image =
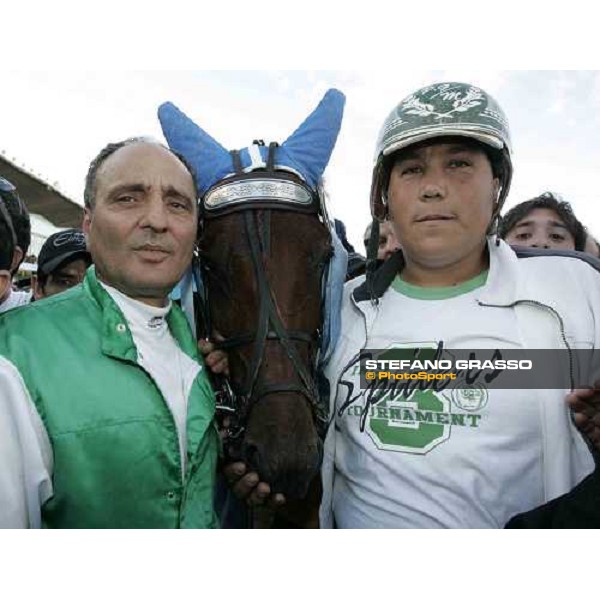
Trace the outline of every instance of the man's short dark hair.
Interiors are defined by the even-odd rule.
[[[0,177],[0,195],[10,216],[16,237],[17,244],[21,249],[23,253],[23,260],[27,253],[31,242],[31,225],[29,212],[25,204],[19,196],[14,186],[7,180]],[[19,264],[14,268],[13,273],[18,270]]]
[[[170,152],[183,163],[192,176],[195,193],[197,199],[199,195],[194,170],[184,157],[161,143],[148,137],[139,136],[130,138],[114,143],[110,143],[102,149],[96,157],[91,161],[85,181],[84,196],[84,203],[86,208],[93,209],[95,202],[97,173],[100,168],[107,158],[120,149],[127,146],[140,143],[153,144],[164,148]]]
[[[548,209],[554,211],[559,217],[573,237],[575,241],[575,250],[583,251],[586,239],[586,232],[584,227],[581,222],[577,219],[569,202],[560,200],[552,192],[545,192],[539,196],[521,203],[510,209],[502,218],[498,230],[498,234],[500,238],[505,239],[516,225],[531,212],[536,209]]]

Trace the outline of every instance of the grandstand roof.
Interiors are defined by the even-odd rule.
[[[57,189],[57,184],[51,184],[45,181],[38,175],[31,173],[23,166],[18,165],[14,159],[9,159],[5,154],[0,154],[0,176],[4,177],[16,186],[19,195],[28,207],[29,212],[41,215],[57,227],[81,227],[83,215],[83,208],[65,194]]]

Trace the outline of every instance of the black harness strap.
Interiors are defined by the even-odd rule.
[[[259,322],[255,340],[256,344],[251,371],[251,380],[247,382],[245,395],[249,397],[253,394],[267,339],[278,340],[284,348],[299,378],[306,389],[302,391],[312,402],[315,392],[310,376],[306,371],[299,354],[292,342],[287,331],[283,325],[272,290],[267,278],[264,262],[264,256],[259,247],[259,239],[263,238],[256,230],[256,226],[252,219],[253,213],[248,211],[245,215],[246,232],[256,273],[260,302]],[[273,329],[269,329],[269,323]],[[260,398],[256,397],[255,402]]]
[[[270,142],[268,150],[268,155],[266,167],[268,173],[272,173],[274,171],[275,159],[275,151],[279,144],[275,142]]]
[[[259,296],[259,317],[255,340],[256,346],[249,373],[249,378],[246,383],[244,393],[247,398],[251,397],[253,392],[253,387],[257,379],[261,361],[264,351],[266,339],[269,328],[269,312],[264,303],[264,299],[267,285],[266,279],[263,268],[260,263],[261,255],[257,239],[258,233],[253,221],[254,213],[248,210],[244,215],[246,235],[251,249],[251,254],[258,286]]]
[[[228,349],[239,346],[252,343],[257,339],[255,333],[247,333],[233,336],[215,343],[215,347],[219,349]],[[318,332],[314,335],[303,331],[289,330],[286,329],[287,337],[291,340],[308,343],[316,343],[319,338]],[[267,333],[266,339],[269,341],[272,340],[278,340],[279,338],[278,334],[274,331],[270,329]]]
[[[232,160],[236,175],[237,174],[241,174],[243,173],[243,169],[240,154],[241,153],[237,150],[231,150],[230,153],[232,157]]]

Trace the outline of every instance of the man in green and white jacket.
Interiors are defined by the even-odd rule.
[[[184,314],[167,297],[191,260],[197,225],[196,189],[191,171],[177,155],[153,141],[134,139],[107,146],[91,164],[86,183],[84,228],[95,265],[88,270],[83,284],[63,294],[5,314],[0,319],[0,527],[214,527],[213,494],[219,437],[214,424],[214,396]]]

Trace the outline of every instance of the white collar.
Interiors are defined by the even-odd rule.
[[[99,282],[121,310],[130,326],[141,328],[145,330],[154,331],[163,330],[166,326],[166,318],[172,307],[172,303],[169,298],[166,307],[155,307],[134,299],[126,295],[117,289],[102,282]]]
[[[501,306],[509,306],[518,300],[519,279],[518,258],[513,249],[505,242],[495,236],[489,236],[487,242],[489,253],[489,272],[486,285],[480,288],[480,293],[477,299],[486,304],[491,304]]]

